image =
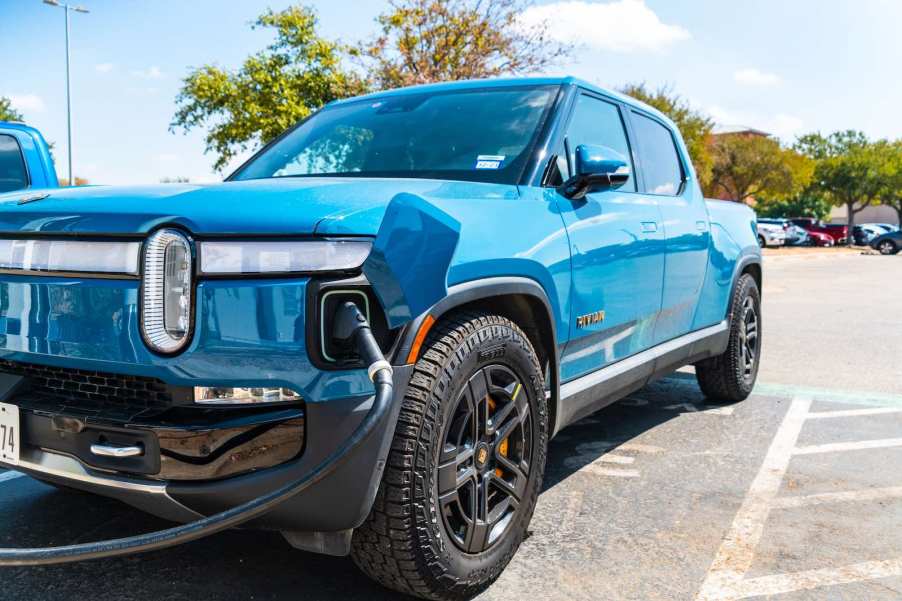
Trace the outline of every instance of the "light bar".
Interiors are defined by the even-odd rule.
[[[0,239],[0,269],[31,271],[101,273],[139,275],[140,242],[88,241],[53,239]]]
[[[359,268],[368,257],[372,244],[371,240],[342,240],[272,241],[206,241],[200,243],[200,272],[209,275],[302,273],[320,271],[341,271]]]

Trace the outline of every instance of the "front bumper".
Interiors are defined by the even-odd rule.
[[[305,278],[200,280],[196,285],[194,331],[190,345],[177,357],[152,354],[141,339],[138,314],[140,280],[0,274],[0,373],[23,364],[75,371],[88,379],[71,391],[73,397],[55,407],[33,399],[0,399],[20,405],[22,420],[22,464],[15,468],[44,480],[116,498],[156,515],[176,521],[188,521],[233,507],[299,478],[329,456],[361,422],[372,405],[374,390],[364,368],[320,365],[309,325],[315,318],[323,285],[361,286],[360,278],[326,283]],[[357,527],[367,516],[383,471],[398,409],[396,405],[374,436],[369,437],[340,469],[250,526],[290,531],[337,531]],[[283,387],[299,392],[304,404],[236,411],[234,420],[225,407],[202,412],[188,402],[169,399],[171,412],[144,411],[131,402],[149,399],[149,409],[160,391],[154,381],[173,388],[211,387]],[[123,444],[135,437],[156,457],[160,464],[106,462],[86,452],[92,438],[103,435],[110,443]],[[93,406],[96,395],[118,396],[119,386],[131,397],[125,412],[115,415]],[[395,368],[395,398],[405,390],[409,367]],[[127,383],[94,383],[93,374],[115,374]],[[256,427],[247,440],[234,439]]]
[[[372,394],[311,405],[303,417],[306,431],[303,454],[280,465],[227,478],[197,481],[159,478],[112,471],[88,465],[70,452],[61,451],[59,443],[32,444],[38,439],[45,440],[40,422],[51,417],[26,411],[27,418],[23,424],[23,445],[21,463],[15,467],[0,463],[2,467],[19,470],[39,479],[118,499],[162,518],[180,522],[187,522],[228,509],[264,494],[290,481],[299,479],[332,454],[354,430],[368,413],[373,400]],[[341,531],[358,527],[369,513],[384,469],[400,406],[412,366],[398,366],[393,372],[395,400],[390,411],[373,435],[356,448],[344,465],[317,484],[247,526],[286,531]],[[286,415],[287,421],[299,419]]]

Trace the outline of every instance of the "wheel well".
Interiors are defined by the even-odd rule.
[[[761,265],[757,263],[751,263],[744,267],[740,275],[748,273],[752,276],[755,281],[757,285],[759,290],[759,294],[763,293],[762,282],[762,272]]]
[[[549,435],[555,431],[557,415],[557,358],[555,350],[555,338],[552,324],[544,303],[536,297],[526,294],[504,294],[479,299],[454,307],[454,309],[476,309],[486,311],[509,319],[523,330],[536,352],[540,365],[548,367],[546,387],[551,389],[551,397],[548,404],[549,420]]]

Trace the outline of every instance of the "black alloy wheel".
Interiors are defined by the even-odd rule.
[[[520,379],[506,366],[494,364],[478,370],[459,394],[442,438],[443,443],[436,476],[438,500],[444,524],[453,542],[464,552],[472,554],[484,552],[503,536],[523,501],[529,475],[533,444],[530,420],[530,407]]]

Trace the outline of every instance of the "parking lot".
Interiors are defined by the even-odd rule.
[[[500,579],[483,595],[483,599],[689,599],[899,599],[902,595],[902,308],[902,258],[828,252],[767,254],[764,293],[765,350],[756,394],[735,407],[706,405],[689,370],[663,380],[565,430],[551,442],[546,479],[528,539]],[[0,598],[36,600],[90,598],[150,600],[259,599],[394,599],[358,573],[350,560],[295,552],[276,533],[233,531],[158,554],[62,567],[0,570]],[[167,525],[114,501],[58,491],[16,474],[0,471],[0,545],[17,547],[67,544],[135,534]]]

